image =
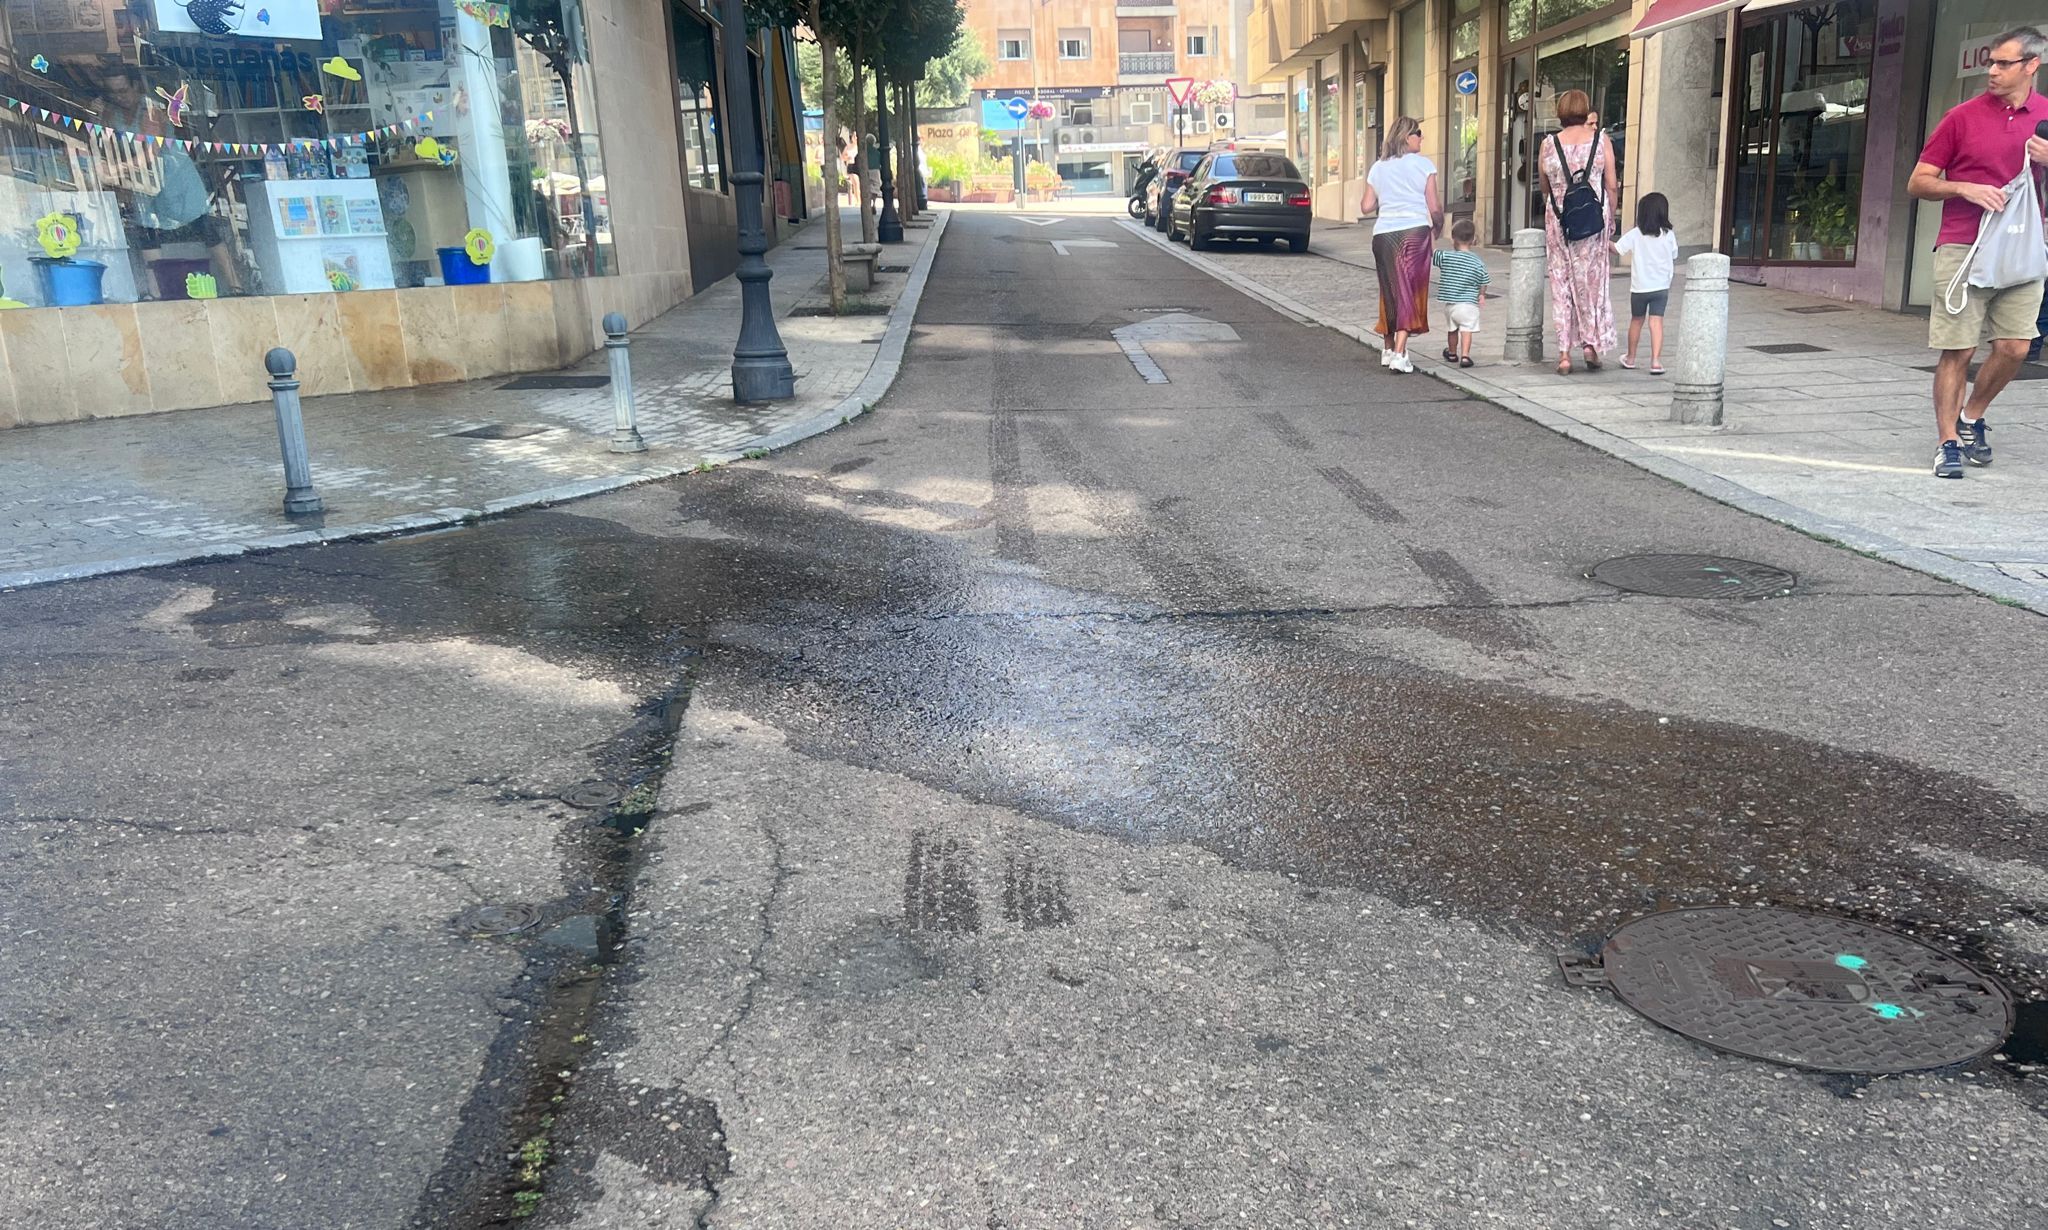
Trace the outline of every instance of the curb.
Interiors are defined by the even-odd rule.
[[[585,479],[489,501],[479,508],[449,507],[422,514],[332,528],[296,530],[244,541],[215,544],[183,551],[0,573],[0,592],[181,564],[216,561],[309,545],[372,540],[479,522],[523,509],[546,507],[680,476],[708,466],[722,466],[757,450],[776,451],[859,417],[880,400],[897,377],[917,309],[950,214],[938,213],[897,302],[891,308],[884,337],[869,371],[853,393],[823,413],[753,441],[743,449],[702,453],[690,465],[665,465]]]
[[[1417,370],[1549,429],[1731,507],[1855,551],[2048,616],[2048,590],[1926,548],[1915,547],[1851,523],[1840,521],[1761,493],[1582,422],[1459,369],[1446,368],[1434,359],[1410,354]],[[1376,333],[1342,322],[1191,252],[1185,252],[1156,233],[1126,220],[1122,224],[1155,246],[1300,323],[1331,330],[1373,349],[1383,349],[1383,341]]]

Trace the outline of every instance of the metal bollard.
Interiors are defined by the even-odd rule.
[[[603,320],[613,396],[615,424],[609,448],[613,453],[634,453],[646,451],[647,445],[636,427],[634,398],[628,350],[627,321],[621,313],[607,313]]]
[[[300,383],[296,378],[296,358],[290,350],[277,346],[265,355],[265,366],[271,377],[268,383],[272,392],[287,489],[283,502],[286,513],[295,515],[324,512],[324,503],[313,486],[299,394]]]
[[[1504,357],[1508,362],[1540,362],[1545,358],[1544,339],[1547,296],[1545,231],[1539,228],[1525,228],[1514,232],[1508,291]]]
[[[1682,312],[1670,371],[1674,382],[1670,422],[1717,426],[1722,423],[1728,325],[1730,257],[1715,253],[1702,253],[1688,259]]]

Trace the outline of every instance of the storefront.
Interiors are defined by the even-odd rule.
[[[1629,0],[1506,0],[1502,13],[1499,69],[1505,88],[1500,94],[1494,241],[1508,243],[1515,229],[1542,226],[1545,205],[1538,161],[1543,143],[1559,129],[1555,102],[1564,91],[1586,91],[1619,174],[1626,174],[1629,137],[1629,86],[1634,55],[1630,31],[1635,22]]]

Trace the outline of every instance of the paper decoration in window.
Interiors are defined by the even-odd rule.
[[[339,54],[322,63],[321,68],[322,72],[341,79],[352,81],[362,81],[361,72],[353,67]]]
[[[457,7],[459,11],[488,26],[508,28],[510,23],[510,5],[505,3],[493,3],[482,0],[458,0]]]
[[[268,26],[271,22],[271,18],[267,8],[260,8],[257,12],[256,17],[259,23]]]
[[[425,160],[437,162],[444,166],[454,165],[456,158],[456,151],[451,147],[443,145],[435,138],[430,136],[422,139],[415,144],[414,149],[415,155]]]
[[[73,215],[62,212],[51,212],[37,220],[38,241],[48,256],[56,260],[65,260],[73,256],[79,248],[81,240],[78,219]]]
[[[48,74],[50,67],[50,61],[39,52],[29,62],[30,67],[35,71],[42,74]]]
[[[217,279],[212,275],[200,273],[191,273],[186,276],[185,286],[188,299],[203,300],[218,298]]]
[[[491,232],[482,228],[472,228],[464,237],[464,248],[470,261],[476,265],[487,265],[495,254],[495,242]]]
[[[229,35],[235,33],[235,28],[228,20],[237,15],[244,6],[237,0],[186,0],[183,6],[189,18],[200,31],[214,35]]]
[[[156,88],[156,94],[163,100],[168,121],[175,126],[184,126],[189,100],[189,84],[181,82],[175,92],[167,92],[160,86]]]
[[[324,96],[320,94],[303,95],[302,103],[305,110],[317,113],[324,113],[325,101]]]

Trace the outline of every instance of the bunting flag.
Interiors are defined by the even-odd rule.
[[[406,133],[431,124],[435,113],[428,111],[409,119],[375,128],[321,138],[299,138],[269,143],[209,142],[133,132],[36,106],[24,100],[0,94],[0,104],[14,109],[24,116],[35,114],[44,121],[60,127],[160,149],[168,144],[190,151],[205,150],[239,156],[255,156],[294,149],[303,151],[317,149],[333,150],[401,137]]]

